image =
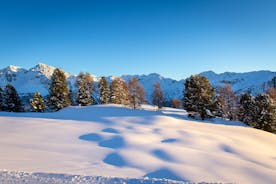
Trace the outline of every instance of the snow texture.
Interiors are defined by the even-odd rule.
[[[206,121],[198,121],[187,118],[187,113],[183,110],[165,108],[156,112],[157,108],[147,105],[143,106],[144,110],[134,110],[115,105],[97,105],[88,107],[69,107],[54,113],[18,113],[0,112],[0,170],[49,173],[63,173],[62,180],[70,182],[73,177],[67,175],[101,176],[100,181],[106,177],[129,178],[153,178],[177,180],[184,182],[233,183],[253,184],[270,183],[276,183],[276,144],[276,135],[248,127],[241,123],[217,119]],[[19,179],[24,179],[26,174],[34,184],[36,179],[46,183],[53,178],[59,179],[58,175],[46,175],[47,179],[43,180],[44,174],[40,175],[24,173]],[[18,172],[1,172],[2,183],[9,183],[9,179],[17,179]],[[122,179],[117,183],[130,181]],[[137,180],[136,184],[142,182],[145,180]],[[87,177],[77,177],[81,180]],[[97,177],[91,177],[92,182]]]
[[[123,184],[127,184],[125,183],[134,184],[188,184],[180,181],[176,181],[164,179],[152,179],[148,178],[144,179],[129,179],[105,177],[95,176],[88,176],[72,175],[60,174],[38,173],[34,173],[18,172],[0,171],[0,183],[3,184],[62,184],[60,183],[69,184]]]

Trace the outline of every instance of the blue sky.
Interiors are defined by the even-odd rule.
[[[62,68],[69,72],[77,74],[81,71],[87,71],[97,75],[146,74],[154,72],[177,79],[184,78],[203,71],[210,70],[217,72],[223,72],[227,71],[240,72],[259,70],[276,70],[276,1],[270,0],[204,0],[154,0],[108,0],[30,0],[6,1],[0,0],[0,69],[9,65],[18,65],[26,68],[30,68],[40,62]]]

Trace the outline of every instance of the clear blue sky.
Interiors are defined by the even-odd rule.
[[[257,1],[251,0],[160,0],[115,0],[100,0],[96,1],[88,0],[0,0],[0,69],[9,65],[18,65],[26,68],[30,68],[40,62],[62,68],[76,75],[80,71],[87,71],[97,75],[146,74],[154,72],[170,77],[178,79],[207,70],[218,72],[230,71],[239,72],[258,70],[276,70],[276,0],[261,0]]]

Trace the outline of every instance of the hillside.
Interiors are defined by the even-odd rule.
[[[4,87],[7,83],[11,83],[17,89],[21,96],[25,95],[29,93],[39,92],[44,96],[48,94],[49,85],[51,76],[55,68],[44,64],[39,64],[34,67],[27,70],[19,67],[14,66],[10,66],[0,70],[0,87]],[[266,86],[266,83],[276,76],[276,72],[266,71],[259,71],[243,73],[232,73],[228,72],[220,74],[217,74],[211,71],[200,73],[200,75],[205,76],[209,79],[213,87],[221,87],[226,83],[230,83],[236,93],[240,93],[249,91],[254,94],[262,92]],[[155,73],[147,75],[124,75],[120,77],[127,81],[134,76],[138,78],[139,82],[144,86],[146,93],[146,98],[151,102],[151,95],[153,90],[153,86],[156,81],[159,81],[164,92],[165,99],[168,101],[173,98],[182,99],[182,94],[184,86],[184,79],[179,81],[161,76],[158,74]],[[68,73],[66,73],[67,78],[69,87],[72,91],[76,91],[75,80],[76,82],[76,76]],[[100,78],[92,75],[96,83]],[[108,79],[110,82],[113,77],[109,75]]]
[[[0,112],[0,145],[2,149],[0,153],[0,170],[32,172],[59,173],[78,175],[138,178],[164,178],[176,180],[196,182],[250,183],[275,183],[276,167],[276,135],[248,127],[240,123],[216,119],[204,122],[191,120],[186,115],[186,111],[167,108],[157,112],[150,106],[144,106],[144,110],[135,110],[113,105],[98,105],[89,107],[69,107],[54,113],[16,113]]]

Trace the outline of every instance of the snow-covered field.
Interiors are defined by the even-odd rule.
[[[185,111],[167,108],[156,113],[151,106],[144,106],[145,110],[134,110],[112,105],[100,105],[88,107],[70,107],[55,113],[14,113],[0,112],[0,170],[32,172],[60,173],[76,175],[130,178],[164,178],[176,180],[195,182],[250,183],[276,183],[276,135],[244,126],[242,123],[219,120],[215,120],[202,122],[188,119]],[[10,178],[3,171],[0,176]]]

